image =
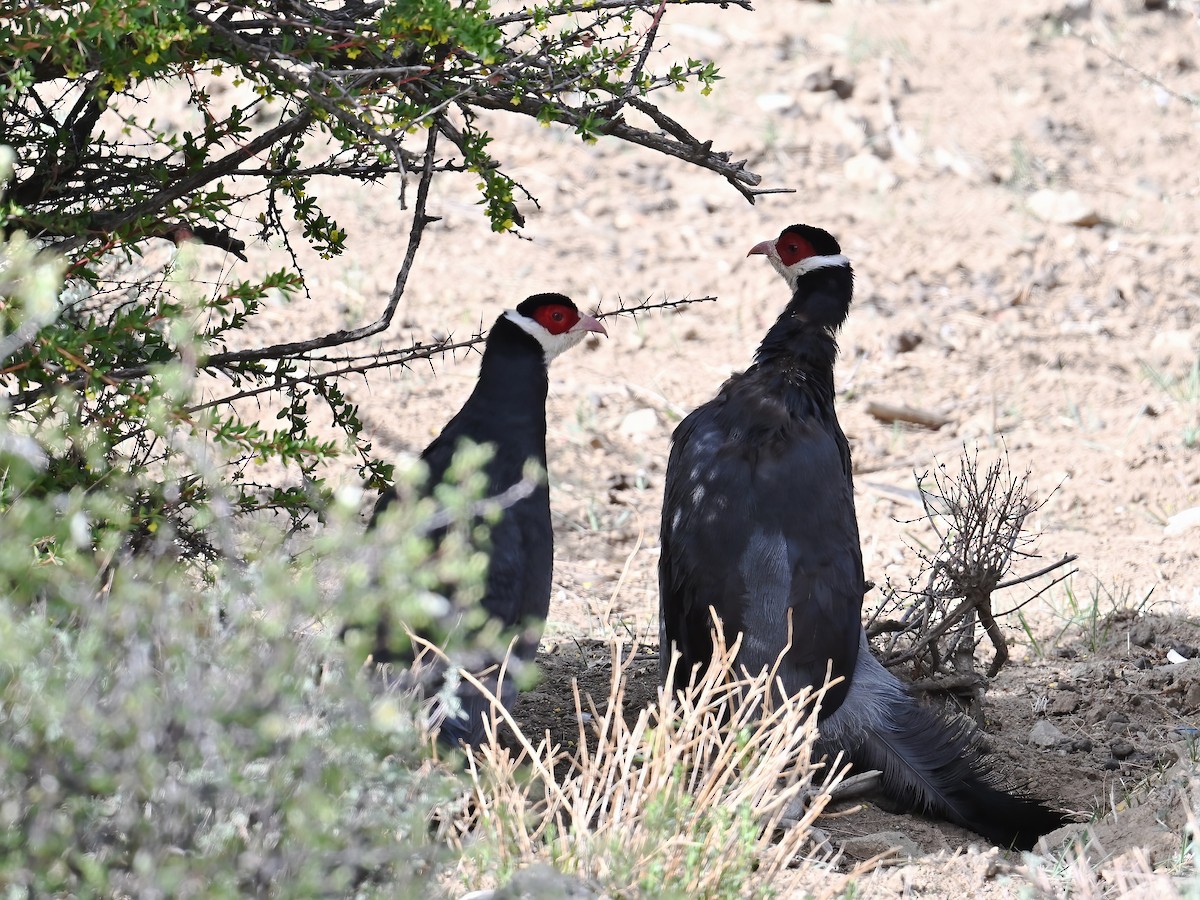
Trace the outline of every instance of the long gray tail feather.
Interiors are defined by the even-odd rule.
[[[423,654],[416,660],[410,660],[407,665],[397,664],[387,673],[386,682],[390,688],[412,694],[419,698],[431,701],[427,722],[442,746],[456,750],[462,745],[477,747],[487,742],[486,724],[493,716],[498,724],[504,720],[501,711],[493,709],[492,701],[444,661],[429,654]],[[476,677],[506,710],[512,711],[518,698],[517,683],[527,662],[510,654],[505,661],[496,661],[491,653],[459,654],[456,663],[474,672]],[[500,677],[501,669],[505,673],[502,683]]]
[[[843,749],[855,769],[877,769],[883,772],[883,789],[889,798],[909,810],[955,822],[1006,848],[1031,849],[1039,837],[1067,823],[1066,816],[1035,799],[1003,788],[1000,776],[988,771],[974,731],[920,704],[871,654],[865,637],[847,699],[835,713],[821,723],[822,749],[831,754]]]
[[[433,718],[438,727],[437,736],[440,743],[451,748],[457,748],[460,743],[474,748],[487,742],[485,724],[493,715],[492,703],[478,689],[466,682],[461,682],[455,692],[457,709],[452,711],[439,701],[434,705]],[[511,710],[515,704],[518,693],[511,670],[506,675],[503,684],[498,684],[498,677],[494,673],[479,678],[484,684],[501,702],[505,709]],[[498,710],[494,713],[497,724],[503,721]]]

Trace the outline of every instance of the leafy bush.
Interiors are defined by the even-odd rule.
[[[0,714],[6,739],[0,746],[0,812],[3,822],[0,880],[40,895],[64,892],[143,896],[324,895],[394,891],[426,882],[446,853],[430,835],[430,811],[453,794],[456,780],[427,763],[428,744],[408,699],[396,694],[372,696],[367,680],[348,674],[328,631],[312,627],[327,610],[328,598],[313,576],[298,575],[276,540],[262,535],[263,555],[243,567],[215,566],[205,586],[164,556],[142,554],[105,568],[80,522],[120,502],[96,493],[67,498],[59,515],[41,515],[48,505],[31,496],[10,508],[0,546],[11,602],[0,607]],[[335,588],[368,583],[359,524],[350,503],[334,506],[335,520],[304,560],[348,573]],[[384,576],[373,598],[420,618],[413,586]],[[51,539],[59,550],[30,567],[30,548]],[[419,536],[402,553],[420,554]]]
[[[384,605],[412,623],[437,623],[422,581],[429,576],[427,534],[432,504],[398,504],[394,525],[363,541],[356,493],[340,498],[329,508],[330,525],[299,558],[291,556],[278,529],[234,533],[231,511],[211,504],[206,528],[220,535],[230,558],[211,562],[202,573],[179,563],[178,543],[151,529],[141,546],[123,540],[138,513],[127,503],[125,479],[98,486],[61,481],[49,491],[52,453],[0,420],[0,468],[5,506],[0,555],[0,714],[5,740],[0,743],[0,882],[38,896],[62,893],[143,896],[332,895],[418,893],[448,856],[430,831],[430,813],[460,790],[454,777],[429,762],[429,743],[412,700],[395,692],[381,695],[348,667],[333,630],[317,627],[334,597],[352,596],[354,609],[375,613]],[[55,297],[57,262],[37,257],[25,241],[0,244],[0,267],[7,313],[33,322]],[[477,579],[481,566],[461,545],[444,553],[437,567],[451,581]],[[181,376],[178,366],[164,366],[156,383],[169,391]],[[471,507],[465,490],[445,492],[451,512]],[[204,490],[221,495],[212,472],[198,467]],[[379,556],[404,564],[379,566]]]

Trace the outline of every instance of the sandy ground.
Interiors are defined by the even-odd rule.
[[[542,684],[524,700],[519,715],[535,731],[561,721],[573,675],[603,694],[608,676],[589,639],[655,640],[659,505],[669,437],[675,423],[750,359],[757,340],[788,299],[781,280],[747,249],[794,221],[820,225],[838,236],[858,275],[855,301],[840,346],[838,413],[852,443],[867,576],[902,583],[919,573],[914,475],[975,449],[985,461],[1004,451],[1044,503],[1029,522],[1042,558],[1023,563],[1027,572],[1064,553],[1078,554],[1078,573],[1003,621],[1014,659],[990,687],[986,712],[996,767],[1070,809],[1100,818],[1093,853],[1097,868],[1142,850],[1159,866],[1179,857],[1195,754],[1183,740],[1200,715],[1200,661],[1168,666],[1167,651],[1196,655],[1200,584],[1200,281],[1192,247],[1200,220],[1198,155],[1200,35],[1196,4],[1052,0],[816,3],[761,0],[759,11],[671,8],[662,25],[667,57],[713,57],[725,79],[708,99],[692,91],[668,98],[669,112],[787,193],[749,204],[719,177],[606,140],[593,147],[519,119],[498,117],[492,131],[511,170],[541,201],[520,238],[492,236],[467,179],[443,181],[432,193],[430,226],[388,348],[449,331],[467,334],[528,294],[555,289],[601,309],[645,298],[719,297],[674,313],[608,320],[610,335],[560,359],[553,369],[549,440],[558,560]],[[313,297],[271,310],[258,327],[296,337],[363,322],[383,306],[408,226],[392,186],[347,192],[332,202],[351,230],[349,254],[311,268]],[[971,850],[969,832],[870,808],[833,824],[835,838],[899,830],[914,840],[920,859],[875,875],[871,896],[1012,896],[1011,865]],[[350,385],[379,449],[399,459],[421,450],[471,389],[478,358],[467,356]],[[938,430],[881,422],[866,412],[871,402],[911,406],[946,419]],[[1042,719],[1062,732],[1058,744],[1033,746],[1029,732]],[[997,609],[1013,607],[1042,585],[1034,583],[997,599]],[[279,252],[258,247],[256,268]]]

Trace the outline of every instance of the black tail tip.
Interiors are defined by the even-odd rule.
[[[996,810],[996,816],[989,823],[977,822],[972,827],[1002,847],[1024,851],[1033,850],[1040,838],[1070,823],[1072,819],[1067,813],[1056,810],[1039,801],[1025,798],[1012,797],[1011,802]]]

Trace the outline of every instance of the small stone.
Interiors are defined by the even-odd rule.
[[[1155,636],[1155,632],[1151,623],[1147,621],[1141,621],[1134,624],[1129,631],[1129,635],[1131,643],[1140,647],[1148,647],[1153,643]]]
[[[621,231],[628,230],[634,226],[638,220],[629,212],[623,211],[615,214],[611,220],[611,224],[614,229]]]
[[[1057,12],[1055,17],[1064,23],[1072,23],[1085,20],[1091,16],[1092,6],[1091,0],[1066,0]]]
[[[614,493],[631,489],[636,484],[636,478],[628,473],[624,472],[620,472],[609,476],[606,481],[606,487],[610,493]]]
[[[784,112],[790,109],[796,105],[795,98],[788,94],[779,92],[772,92],[759,95],[755,98],[756,105],[765,112]]]
[[[889,341],[889,347],[893,353],[900,354],[911,352],[923,342],[923,335],[912,331],[906,330],[891,337]]]
[[[1038,721],[1029,732],[1029,742],[1042,748],[1049,748],[1065,742],[1067,738],[1063,732],[1047,720]]]
[[[864,836],[849,838],[844,841],[842,847],[845,854],[856,859],[865,860],[890,852],[894,861],[903,861],[919,858],[922,854],[915,842],[904,834],[896,831],[887,831]]]
[[[864,152],[847,159],[844,165],[844,175],[847,181],[860,187],[884,193],[896,186],[898,179],[883,160],[869,152]]]
[[[1135,748],[1129,741],[1123,740],[1116,740],[1109,746],[1114,759],[1123,760],[1133,755]]]
[[[819,63],[808,68],[801,76],[800,83],[803,90],[811,92],[818,92],[829,91],[833,89],[833,82],[832,65],[828,63]]]
[[[1195,710],[1200,709],[1200,682],[1193,682],[1188,687],[1184,700],[1185,710]]]
[[[822,112],[822,117],[831,123],[838,131],[848,148],[847,152],[852,152],[854,148],[860,148],[870,145],[872,137],[872,124],[858,108],[848,104],[839,104],[825,105]]]
[[[1077,694],[1067,691],[1058,691],[1053,696],[1047,708],[1048,712],[1053,715],[1064,715],[1072,713],[1078,708],[1079,702]]]
[[[940,146],[934,149],[934,163],[942,170],[947,171],[967,180],[980,181],[983,177],[981,168],[965,155]]]
[[[1151,351],[1154,368],[1162,369],[1172,366],[1188,367],[1200,351],[1200,336],[1195,329],[1161,329],[1156,332],[1151,341]]]
[[[545,863],[536,863],[515,873],[509,883],[494,892],[494,900],[522,900],[527,897],[586,898],[596,898],[600,896],[579,878],[561,873]]]
[[[1035,217],[1049,223],[1089,227],[1101,224],[1103,220],[1093,206],[1075,190],[1059,191],[1047,188],[1036,192],[1026,200],[1026,206]]]

